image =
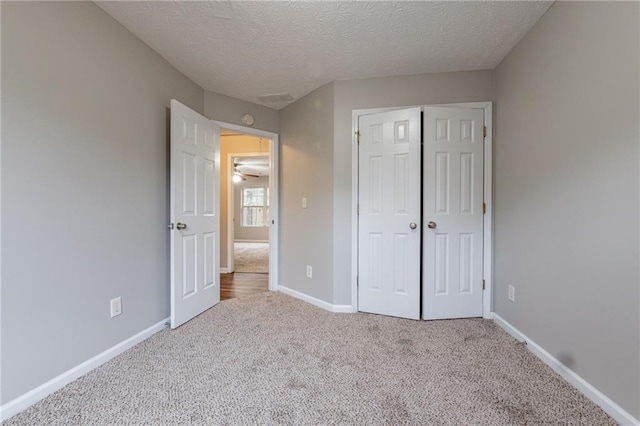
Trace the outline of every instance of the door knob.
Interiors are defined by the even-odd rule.
[[[409,225],[409,226],[411,230],[415,230],[417,228],[417,224],[415,222],[411,222]]]
[[[431,221],[427,223],[429,224],[427,225],[429,229],[435,229],[437,226],[436,222]]]
[[[179,230],[183,230],[187,228],[187,225],[183,223],[178,222],[176,225],[176,228]]]

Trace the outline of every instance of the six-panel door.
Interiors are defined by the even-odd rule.
[[[219,128],[208,119],[176,101],[172,99],[171,106],[171,220],[173,227],[171,231],[171,325],[174,329],[220,301],[219,280],[219,217],[218,213],[219,163]]]
[[[483,203],[483,175],[484,131],[483,110],[466,108],[440,108],[430,107],[424,109],[423,184],[423,216],[426,225],[423,229],[423,319],[432,319],[482,317]]]
[[[359,310],[368,312],[415,319],[420,318],[420,108],[362,116],[359,121],[360,140],[359,147],[359,279],[358,296]]]

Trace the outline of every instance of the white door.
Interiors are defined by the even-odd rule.
[[[171,100],[171,181],[170,185],[171,257],[171,327],[176,328],[216,304],[220,301],[219,269],[219,138],[220,131],[219,126],[175,100]]]
[[[423,319],[438,319],[474,317],[482,317],[483,277],[482,263],[483,255],[483,173],[484,127],[483,110],[467,108],[433,108],[424,109],[423,184]]]
[[[359,195],[358,306],[360,311],[414,319],[420,318],[420,144],[421,140],[420,117],[420,107],[363,116],[359,120],[360,141],[359,146]]]

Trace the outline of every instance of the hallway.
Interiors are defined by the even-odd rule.
[[[230,274],[221,274],[220,285],[220,299],[221,301],[257,293],[268,292],[269,274],[259,273],[232,273]]]

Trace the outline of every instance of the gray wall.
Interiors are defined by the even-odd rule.
[[[352,110],[356,109],[464,102],[483,101],[492,101],[494,97],[494,72],[489,70],[451,73],[442,73],[342,81],[335,81],[334,138],[333,161],[333,255],[333,268],[334,304],[351,304],[351,241],[352,229],[351,225],[352,173]],[[332,184],[328,181],[322,184]]]
[[[357,80],[339,81],[324,86],[281,110],[280,122],[282,149],[282,184],[281,205],[282,211],[281,284],[334,304],[345,305],[351,304],[351,256],[352,142],[352,110],[357,109],[461,102],[490,101],[494,99],[494,71],[487,71],[430,74]],[[306,264],[314,266],[313,283],[304,276]],[[300,208],[303,195],[309,198],[309,209]],[[322,274],[322,280],[315,278],[318,273]]]
[[[332,304],[333,298],[333,219],[332,215],[333,201],[333,141],[334,129],[333,125],[334,85],[330,83],[316,90],[281,110],[280,125],[281,158],[280,197],[281,214],[280,265],[280,284]],[[306,278],[306,265],[313,266],[313,279]],[[302,197],[308,197],[307,209],[303,209],[301,203]]]
[[[640,419],[639,241],[639,32],[639,3],[587,3],[557,2],[497,68],[497,139],[495,153],[495,311],[636,417]],[[516,286],[516,303],[507,301],[508,284]]]
[[[168,108],[172,97],[202,112],[204,91],[172,67],[157,54],[91,2],[2,2],[2,231],[2,404],[15,398],[169,316],[168,244],[166,227],[168,220],[167,188]],[[123,315],[109,319],[109,299],[122,295]]]
[[[269,186],[269,179],[266,175],[259,178],[248,177],[247,180],[234,185],[235,192],[234,193],[234,214],[235,218],[234,225],[234,240],[254,240],[269,241],[269,226],[257,227],[247,227],[241,226],[242,222],[241,189],[259,186],[266,188]]]
[[[204,106],[204,115],[211,119],[233,124],[244,125],[241,121],[241,117],[246,113],[251,113],[254,117],[255,121],[252,127],[256,129],[278,133],[280,116],[279,111],[260,105],[248,102],[209,91],[205,91]]]

